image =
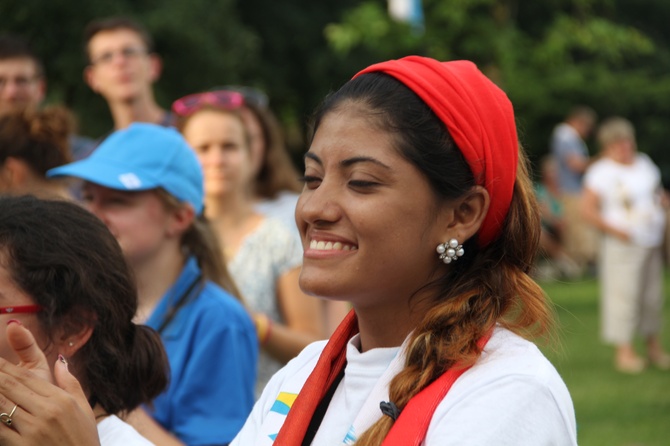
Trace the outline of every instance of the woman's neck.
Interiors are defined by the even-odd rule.
[[[423,321],[426,315],[434,305],[434,296],[428,291],[419,292],[408,290],[397,290],[397,296],[409,296],[405,298],[395,298],[387,295],[382,299],[376,298],[376,304],[364,305],[372,299],[359,299],[352,303],[357,316],[361,343],[361,351],[366,351],[375,348],[398,347],[403,343],[409,334],[417,328]]]
[[[39,198],[46,199],[71,199],[72,197],[65,182],[57,179],[55,180],[45,179],[36,175],[26,179],[26,180],[21,189],[16,193],[33,195]]]
[[[211,221],[228,221],[233,223],[241,221],[253,212],[253,206],[254,202],[250,194],[239,192],[233,192],[231,193],[205,197],[205,210],[207,218]]]
[[[136,315],[135,322],[142,323],[146,321],[151,315],[156,306],[168,290],[174,284],[181,273],[185,260],[180,247],[177,245],[171,249],[167,249],[160,252],[155,255],[150,259],[143,262],[131,262],[137,283],[138,293],[138,310]]]
[[[96,423],[99,423],[104,419],[111,415],[99,404],[97,404],[92,408],[95,417]]]
[[[401,345],[409,334],[416,326],[409,314],[407,309],[403,312],[393,310],[380,312],[379,309],[368,311],[365,309],[356,309],[360,334],[361,350],[363,352],[376,348],[396,347]]]
[[[157,124],[161,124],[165,117],[167,112],[156,104],[152,96],[150,97],[140,97],[131,101],[124,101],[110,102],[109,105],[113,119],[115,129],[124,129],[134,122],[144,122]]]
[[[236,253],[245,237],[255,229],[263,218],[253,210],[253,203],[250,197],[246,195],[239,194],[234,196],[220,197],[207,199],[205,205],[205,212],[218,238],[225,256],[229,261]]]

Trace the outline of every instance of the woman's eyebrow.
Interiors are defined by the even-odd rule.
[[[316,155],[310,152],[306,152],[304,156],[304,160],[308,158],[313,160],[322,166],[323,164],[322,160]]]
[[[393,170],[389,166],[375,158],[363,156],[356,156],[340,161],[340,166],[346,168],[358,163],[366,163],[366,162],[375,164],[389,170]],[[323,162],[318,156],[311,152],[307,152],[304,156],[304,159],[311,159],[321,166],[323,166]]]
[[[339,163],[343,167],[349,167],[355,164],[360,163],[364,163],[369,162],[380,166],[386,169],[391,170],[389,166],[378,160],[374,158],[370,157],[362,156],[357,156],[359,157],[354,157],[343,160]]]

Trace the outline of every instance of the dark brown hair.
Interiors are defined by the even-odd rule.
[[[444,267],[442,277],[424,285],[423,290],[431,290],[432,307],[410,336],[405,367],[390,383],[389,398],[402,410],[410,399],[456,363],[473,364],[481,353],[476,341],[498,324],[524,336],[546,335],[552,325],[553,314],[543,291],[529,276],[539,242],[540,230],[540,216],[529,176],[526,157],[521,149],[512,201],[500,237],[484,248],[478,248],[476,235],[463,243],[467,254],[457,262]],[[417,95],[400,82],[385,74],[375,73],[358,76],[325,100],[315,117],[315,129],[328,113],[355,105],[368,114],[370,122],[392,135],[398,152],[423,173],[437,196],[442,200],[449,200],[464,196],[475,184],[474,177],[444,124]],[[391,417],[383,416],[357,440],[356,446],[380,446],[393,424]]]
[[[89,44],[93,37],[99,33],[103,32],[121,30],[130,30],[134,32],[140,37],[148,53],[154,52],[154,43],[150,34],[146,28],[137,21],[127,16],[113,16],[92,21],[85,27],[84,34],[84,48],[86,56],[90,62]]]
[[[52,106],[39,110],[27,110],[8,114],[0,117],[0,165],[2,165],[8,157],[18,158],[26,162],[36,174],[44,177],[47,170],[70,162],[70,148],[69,137],[74,127],[74,120],[72,115],[66,108],[59,106]]]
[[[200,213],[195,219],[186,232],[182,235],[181,244],[188,254],[193,255],[203,273],[204,278],[215,283],[243,303],[243,298],[229,272],[221,250],[219,241],[204,213]],[[166,209],[175,210],[184,205],[164,189],[160,188],[155,190]]]
[[[35,64],[35,73],[38,77],[42,77],[44,74],[44,69],[41,61],[34,52],[26,40],[18,36],[10,34],[0,35],[0,61],[12,59],[29,59]]]
[[[138,305],[135,285],[118,243],[103,223],[93,215],[74,203],[63,201],[47,201],[28,196],[0,198],[0,259],[9,272],[13,282],[44,309],[38,315],[41,327],[52,339],[56,332],[74,333],[83,327],[92,326],[93,330],[91,337],[69,360],[70,366],[90,395],[90,400],[98,403],[110,414],[133,410],[140,404],[149,403],[164,390],[167,384],[168,362],[159,335],[148,326],[134,324],[132,320]]]
[[[566,120],[582,120],[587,122],[591,124],[591,125],[595,123],[597,119],[597,114],[591,107],[583,105],[578,105],[573,107],[569,110],[567,115]]]
[[[298,180],[299,175],[289,156],[280,124],[272,112],[268,109],[247,101],[245,106],[251,113],[261,126],[264,142],[264,150],[261,165],[255,179],[255,194],[264,198],[275,198],[279,192],[284,191],[300,192],[302,186]]]

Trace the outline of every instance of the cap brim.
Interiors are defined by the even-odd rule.
[[[138,172],[129,171],[127,166],[117,166],[107,160],[92,157],[51,169],[47,173],[47,177],[51,178],[68,176],[77,178],[112,189],[128,191],[137,191],[153,189],[159,186],[156,182]],[[128,175],[132,175],[132,181],[129,181]]]

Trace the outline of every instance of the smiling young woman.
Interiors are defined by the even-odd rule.
[[[540,234],[539,216],[524,158],[518,144],[512,107],[506,95],[468,61],[442,62],[414,56],[369,67],[325,100],[315,117],[314,135],[305,158],[305,186],[295,210],[305,252],[300,284],[307,294],[350,302],[354,310],[328,341],[311,345],[272,379],[233,445],[355,444],[360,445],[497,445],[576,444],[574,412],[570,396],[557,371],[525,336],[547,334],[552,324],[551,310],[542,291],[529,276]]]

